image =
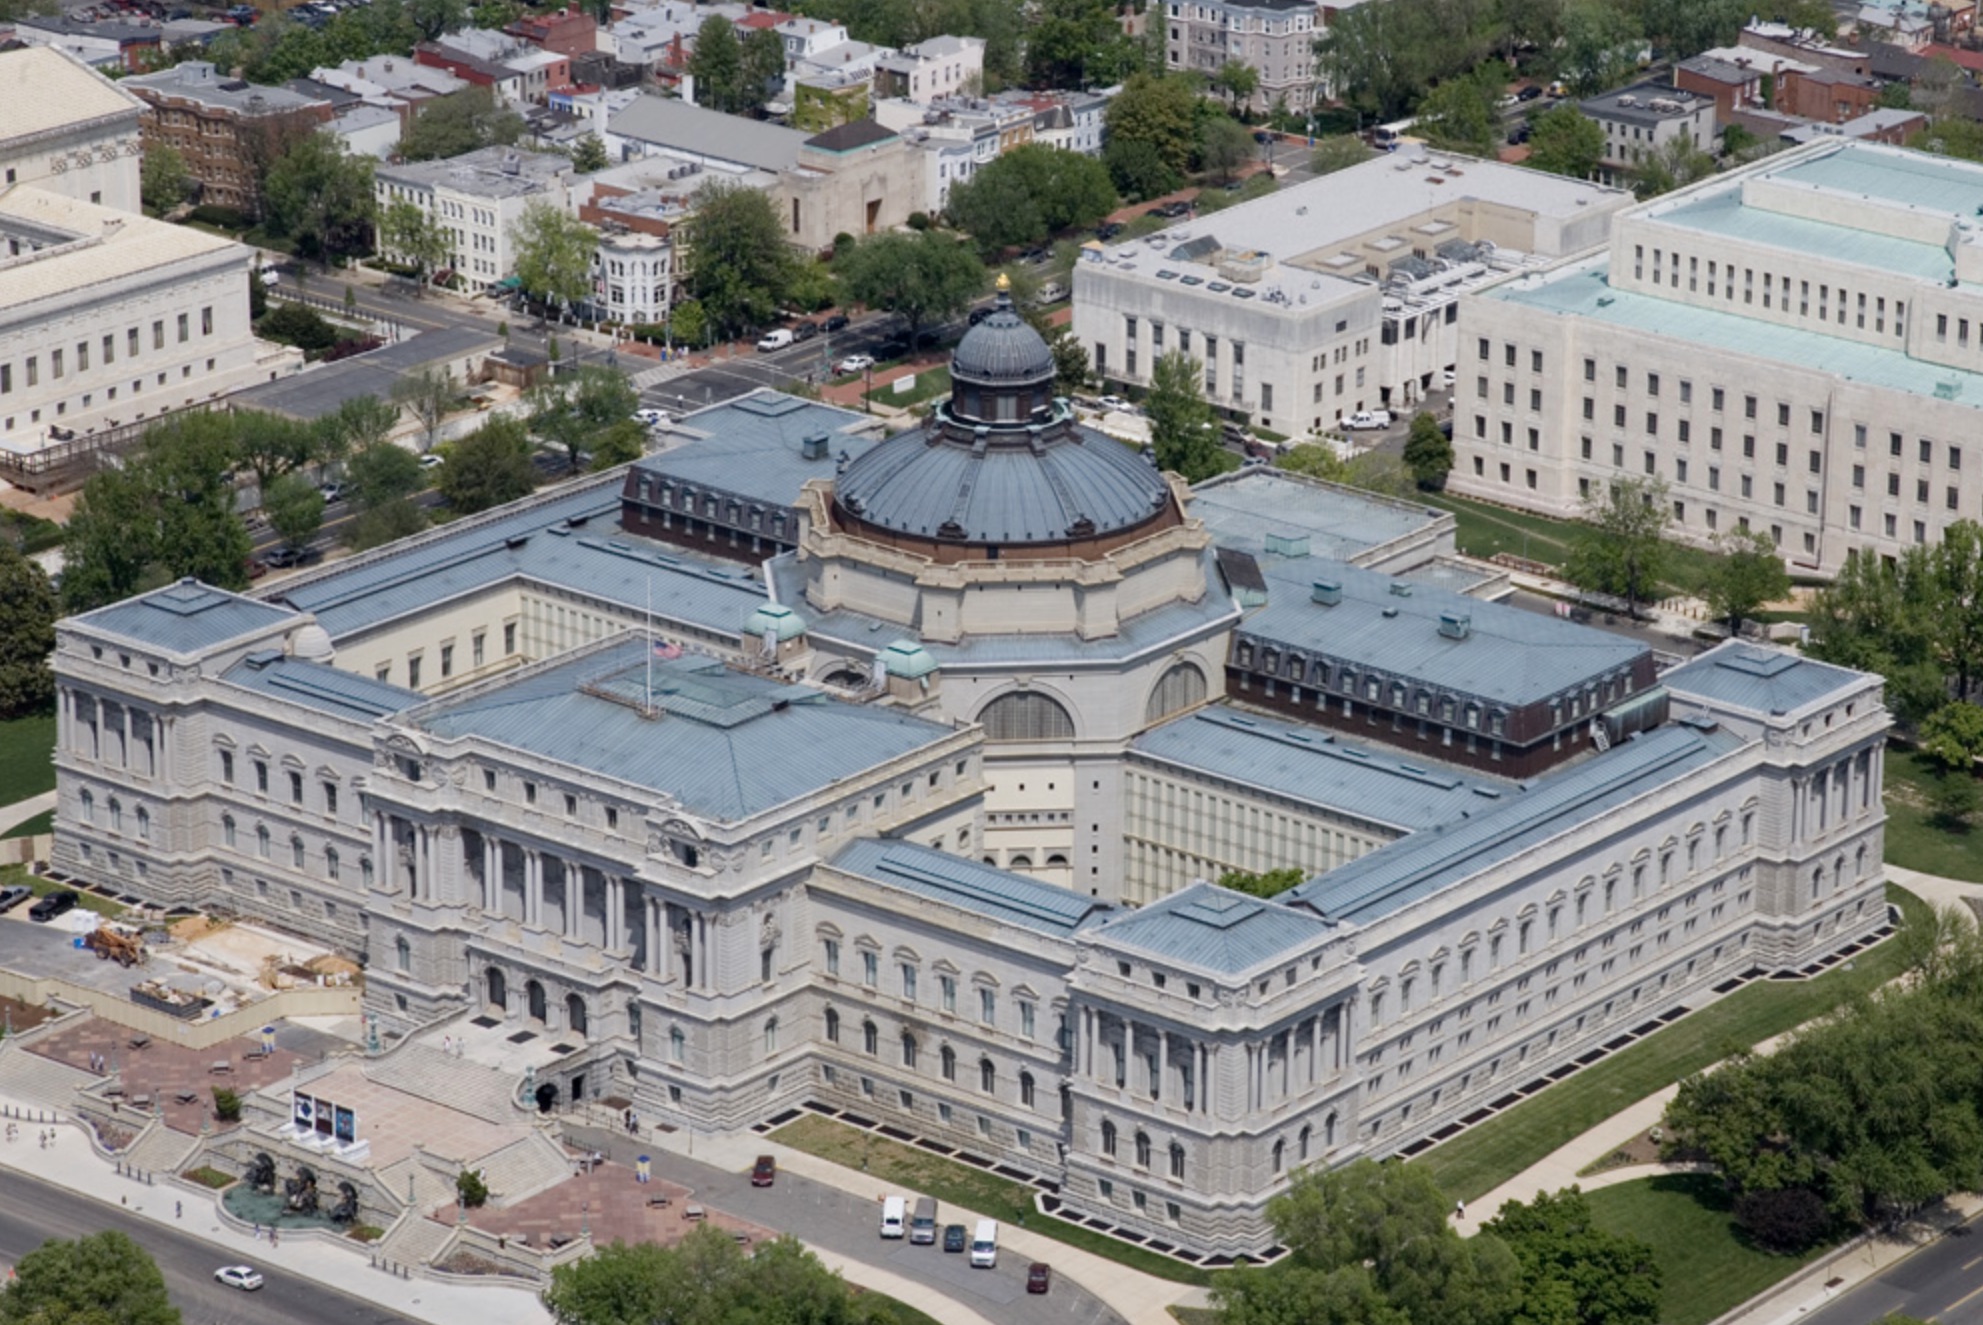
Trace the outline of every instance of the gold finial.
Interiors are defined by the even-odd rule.
[[[1009,292],[1010,286],[1009,276],[1002,271],[997,277],[995,284],[996,290],[1002,293]]]

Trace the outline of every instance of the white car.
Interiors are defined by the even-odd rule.
[[[842,375],[862,373],[873,367],[876,361],[870,354],[854,354],[846,357],[839,361],[836,371]]]
[[[666,426],[672,421],[666,412],[660,409],[648,407],[636,410],[633,416],[635,420],[650,428]]]
[[[320,493],[327,505],[343,499],[345,491],[345,484],[333,481],[324,483],[320,487]]]
[[[264,1278],[259,1272],[246,1265],[235,1265],[221,1268],[215,1272],[215,1279],[221,1284],[245,1291],[260,1290],[264,1285]]]
[[[1357,411],[1349,415],[1342,426],[1352,430],[1386,429],[1392,425],[1392,416],[1388,410],[1376,410],[1372,411]]]
[[[756,349],[760,352],[770,352],[789,347],[795,343],[795,335],[791,330],[783,328],[767,332],[756,344]]]
[[[1099,397],[1098,404],[1106,412],[1135,413],[1136,409],[1133,403],[1126,399],[1117,395],[1110,394]]]
[[[428,469],[442,465],[445,461],[443,456],[431,452],[421,456],[418,461],[421,468]]]

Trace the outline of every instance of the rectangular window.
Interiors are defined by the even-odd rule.
[[[182,344],[190,339],[189,314],[180,312],[177,316],[177,341]]]
[[[213,310],[211,306],[201,308],[201,332],[202,336],[213,334]]]
[[[980,1022],[989,1025],[995,1022],[996,994],[994,990],[987,988],[980,988],[978,992],[980,996]]]

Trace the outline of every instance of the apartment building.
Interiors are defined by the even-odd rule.
[[[281,87],[255,85],[224,75],[209,61],[188,61],[156,73],[131,76],[120,83],[147,103],[141,123],[144,147],[169,146],[181,154],[202,203],[230,208],[252,218],[261,215],[261,179],[268,165],[294,142],[329,125],[334,111],[331,104]]]
[[[1639,170],[1672,142],[1681,141],[1700,151],[1713,152],[1717,136],[1717,101],[1712,97],[1649,82],[1579,101],[1578,109],[1602,128],[1606,144],[1595,178],[1610,184],[1628,184]]]
[[[376,201],[381,210],[395,202],[413,202],[445,228],[454,243],[446,264],[480,289],[513,275],[512,229],[530,203],[540,200],[562,211],[571,211],[572,164],[567,157],[492,146],[445,160],[380,165],[374,176]]]
[[[1257,74],[1257,87],[1245,104],[1247,109],[1264,114],[1279,105],[1300,114],[1315,104],[1319,76],[1314,46],[1320,31],[1319,12],[1312,0],[1166,0],[1160,20],[1165,26],[1165,55],[1167,68],[1212,78],[1227,63],[1244,63]]]

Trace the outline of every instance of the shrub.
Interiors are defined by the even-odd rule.
[[[242,1106],[239,1095],[229,1088],[216,1086],[212,1090],[216,1117],[222,1122],[238,1122],[241,1116]]]
[[[288,344],[310,353],[320,353],[330,349],[339,339],[339,331],[314,309],[300,303],[282,303],[267,314],[256,326],[256,333],[266,339]]]
[[[217,1190],[230,1186],[236,1181],[235,1177],[207,1166],[202,1166],[183,1172],[182,1178],[208,1188]]]
[[[480,1173],[473,1170],[463,1169],[457,1177],[457,1191],[464,1205],[470,1208],[480,1208],[485,1204],[489,1196],[489,1191]]]
[[[246,230],[251,222],[245,215],[235,209],[213,204],[203,204],[193,208],[189,215],[191,219],[219,228],[238,230]]]
[[[920,211],[910,213],[906,223],[910,229],[921,231],[929,229],[933,223],[927,213]]]
[[[1786,1188],[1777,1190],[1747,1192],[1736,1200],[1733,1212],[1737,1223],[1757,1245],[1775,1253],[1793,1254],[1810,1247],[1828,1232],[1831,1220],[1823,1200],[1816,1192],[1803,1188]]]

